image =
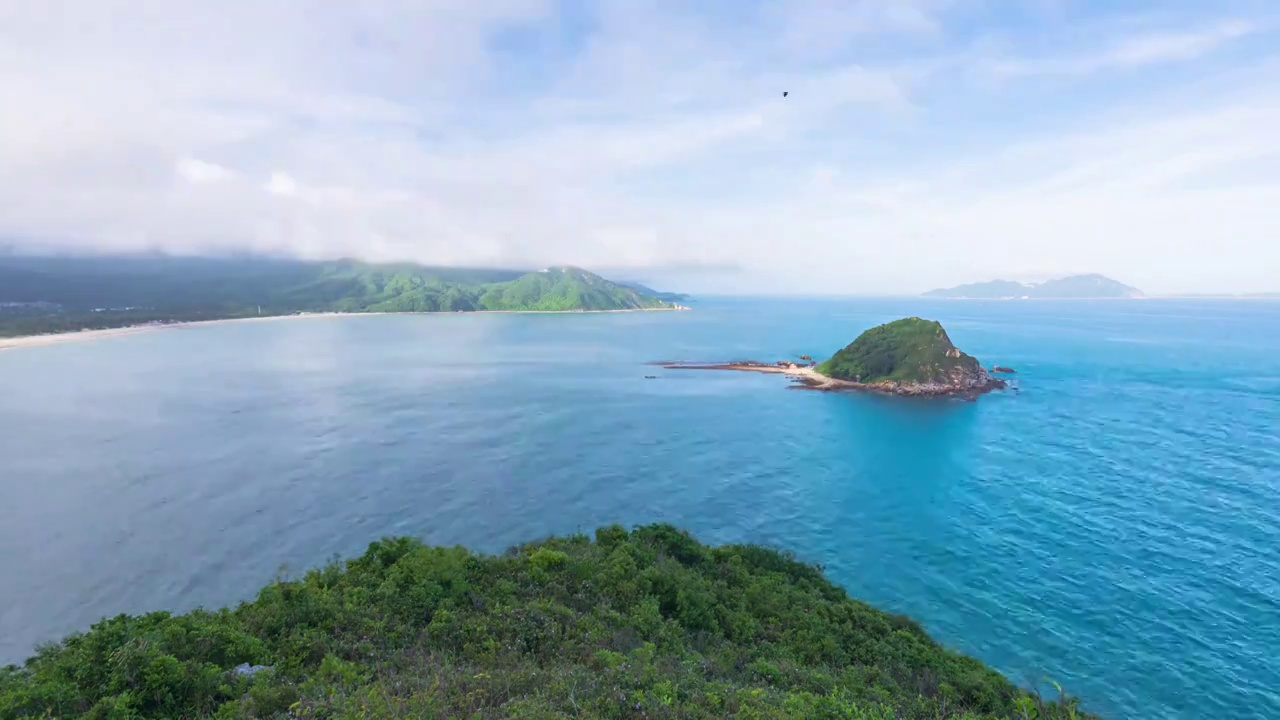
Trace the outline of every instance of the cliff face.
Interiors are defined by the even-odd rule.
[[[973,371],[957,367],[950,369],[943,379],[924,382],[901,382],[891,381],[871,383],[881,389],[898,394],[927,396],[976,394],[1006,387],[1005,381],[991,376],[986,370],[979,366]]]
[[[939,395],[983,392],[1005,386],[1004,382],[991,377],[976,359],[955,347],[939,322],[917,318],[905,318],[867,330],[853,342],[817,368],[819,373],[835,380],[856,383],[899,394],[914,395]]]

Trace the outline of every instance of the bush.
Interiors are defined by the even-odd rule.
[[[357,559],[309,572],[300,580],[275,582],[235,610],[115,617],[39,652],[23,666],[0,669],[0,718],[38,717],[149,718],[348,717],[839,718],[874,719],[1083,718],[1070,697],[1046,704],[980,663],[942,648],[912,622],[851,599],[816,569],[780,552],[756,546],[707,547],[673,526],[655,525],[628,531],[614,525],[597,531],[594,543],[580,535],[528,545],[506,557],[480,556],[459,548],[434,548],[403,538],[379,540]],[[250,679],[230,671],[244,662],[271,666]]]

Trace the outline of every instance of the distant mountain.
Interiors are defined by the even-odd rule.
[[[1038,284],[1032,284],[1003,280],[961,285],[956,287],[936,290],[925,293],[926,297],[965,299],[1006,299],[1019,298],[1042,299],[1076,299],[1131,298],[1144,297],[1140,290],[1098,274],[1088,274],[1065,277]]]
[[[669,304],[650,294],[643,294],[632,288],[611,282],[593,273],[574,267],[558,267],[526,274],[511,282],[494,284],[479,298],[480,307],[490,310],[619,310],[669,307]]]
[[[576,268],[553,268],[537,272],[490,269],[442,268],[405,263],[373,264],[349,260],[325,262],[254,258],[217,259],[146,256],[114,257],[0,257],[0,335],[20,335],[147,323],[315,312],[459,312],[485,310],[607,310],[672,308],[674,304]]]
[[[636,291],[642,295],[654,297],[667,302],[678,303],[684,302],[689,299],[689,295],[681,293],[667,292],[663,292],[657,291],[640,283],[623,281],[618,284]]]
[[[1034,287],[1019,282],[1003,280],[995,280],[987,282],[967,284],[947,289],[937,289],[924,294],[929,297],[962,298],[1001,298],[1028,297],[1032,292]]]
[[[1049,281],[1035,286],[1036,296],[1045,298],[1135,298],[1144,296],[1142,291],[1099,274],[1088,274],[1067,277]]]

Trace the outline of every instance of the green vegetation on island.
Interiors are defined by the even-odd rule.
[[[361,557],[273,583],[236,609],[111,617],[57,644],[44,645],[25,665],[0,669],[0,718],[498,718],[842,718],[866,720],[954,720],[1087,718],[1070,698],[1044,702],[978,661],[944,649],[912,621],[851,599],[816,568],[769,548],[738,545],[708,547],[668,524],[626,530],[619,527],[517,547],[500,556],[477,555],[461,548],[430,547],[405,537],[374,542]]]
[[[924,294],[928,297],[963,299],[1107,299],[1144,297],[1140,290],[1098,274],[1087,274],[1060,278],[1037,284],[1030,284],[1005,280],[966,284],[951,288],[934,290]]]
[[[897,386],[938,386],[960,389],[975,389],[993,382],[976,359],[956,348],[940,323],[915,317],[898,320],[869,329],[832,357],[815,368],[819,374],[833,379],[868,384],[891,384]]]
[[[316,262],[257,258],[180,258],[140,257],[0,258],[0,336],[27,335],[138,324],[318,312],[461,312],[483,310],[611,310],[672,308],[669,302],[576,268],[554,268],[537,272],[429,267],[405,263],[373,264],[351,261]]]
[[[912,317],[880,325],[864,332],[850,344],[822,363],[814,363],[810,356],[802,355],[797,360],[782,360],[771,362],[744,360],[708,364],[671,361],[656,363],[669,370],[720,370],[783,374],[808,389],[824,391],[861,390],[913,396],[962,396],[971,398],[982,393],[1007,387],[1006,381],[993,377],[975,359],[956,348],[939,322]],[[1013,373],[1011,368],[998,368],[1001,373]]]

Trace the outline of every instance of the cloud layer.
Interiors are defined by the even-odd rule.
[[[40,3],[0,0],[0,235],[24,247],[209,253],[241,250],[448,264],[577,264],[661,275],[665,268],[703,268],[682,278],[707,289],[819,293],[913,292],[937,285],[997,277],[1031,279],[1077,271],[1102,271],[1151,291],[1272,290],[1280,260],[1280,83],[1274,21],[1257,2],[1126,4],[1125,15],[1099,0],[965,2],[943,0],[766,0],[751,3],[534,0],[336,3],[313,0],[50,0]]]

